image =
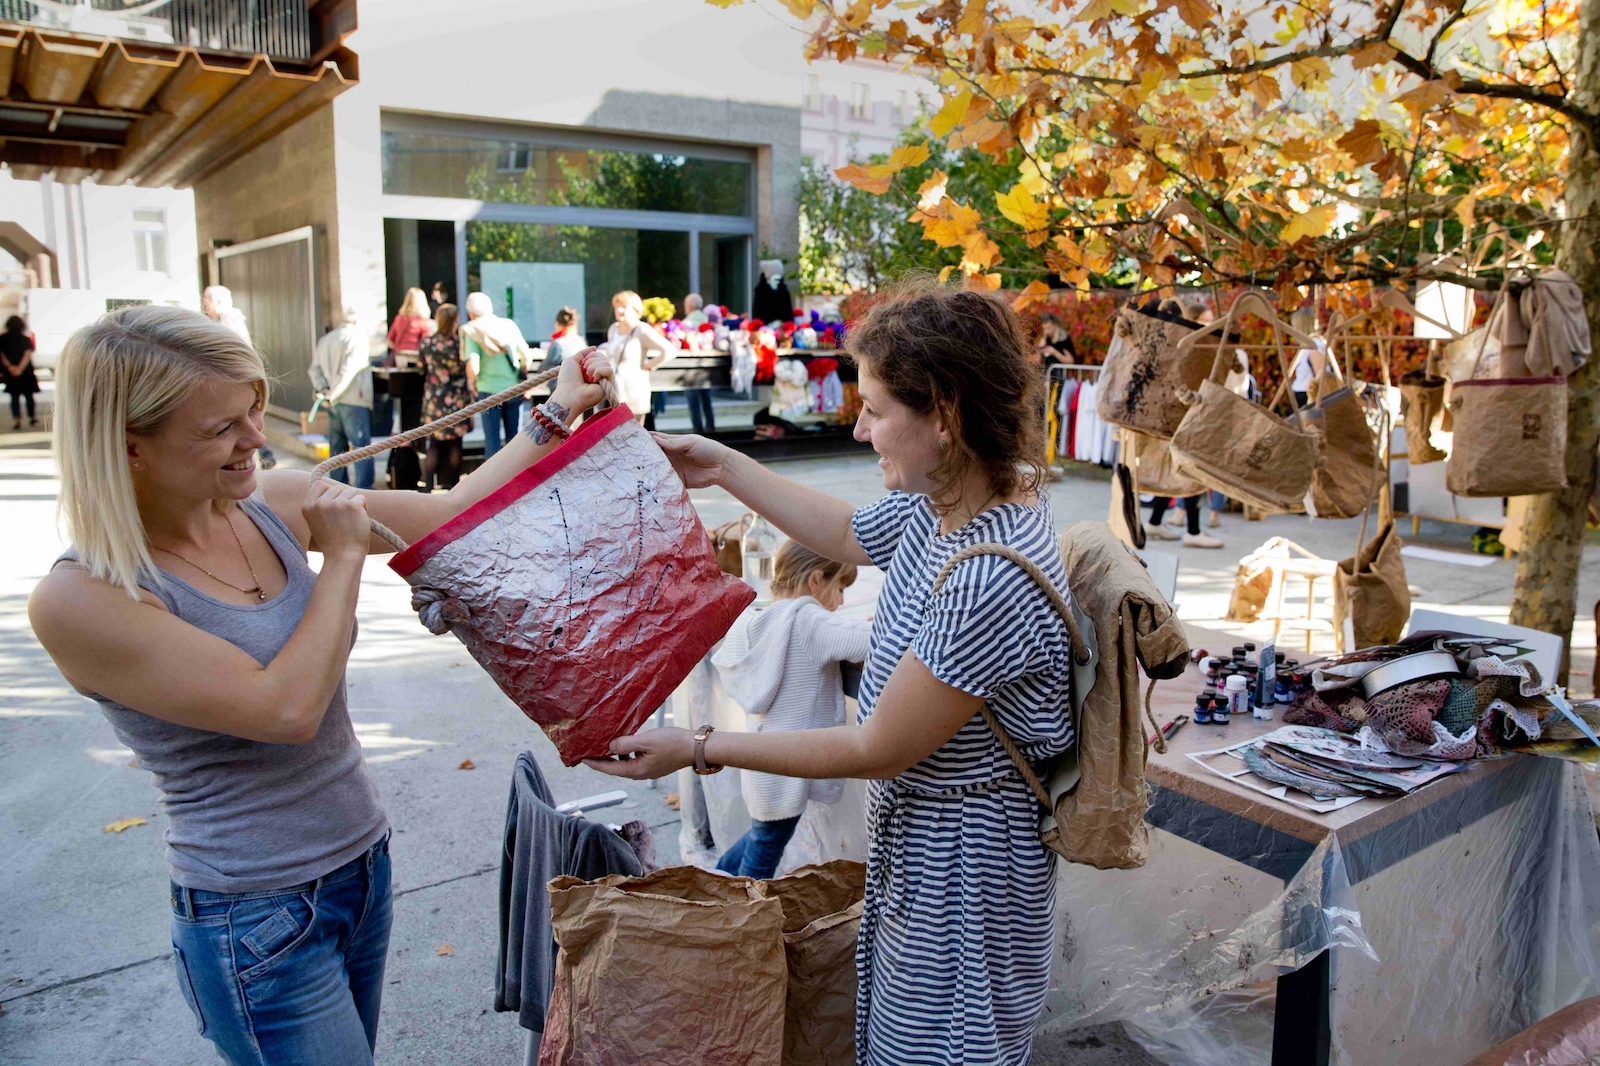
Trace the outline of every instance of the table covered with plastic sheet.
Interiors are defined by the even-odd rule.
[[[1158,1059],[1187,1066],[1310,1064],[1456,1066],[1574,1000],[1600,994],[1600,845],[1580,765],[1521,754],[1486,760],[1396,799],[1365,799],[1329,814],[1316,814],[1215,775],[1186,757],[1191,752],[1221,748],[1270,731],[1283,723],[1236,718],[1227,726],[1188,725],[1175,736],[1166,755],[1151,754],[1151,855],[1143,869],[1114,872],[1061,863],[1058,902],[1058,950],[1042,1029],[1065,1029],[1117,1020]],[[1189,709],[1202,683],[1194,669],[1156,687],[1155,714],[1162,723]]]

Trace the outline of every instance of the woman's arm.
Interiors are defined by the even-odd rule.
[[[29,601],[29,618],[37,637],[70,683],[168,722],[268,743],[306,743],[316,736],[326,709],[345,673],[370,518],[357,490],[325,479],[308,485],[304,497],[302,521],[324,547],[325,559],[298,627],[270,664],[264,666],[232,643],[186,623],[151,600],[132,600],[124,589],[94,578],[81,567],[57,567],[38,585]]]
[[[641,321],[635,330],[641,344],[641,365],[647,370],[653,370],[664,364],[678,351],[654,325]],[[653,353],[655,357],[644,354],[647,350]]]
[[[874,564],[857,540],[851,522],[856,508],[840,499],[780,476],[758,462],[722,444],[700,436],[654,434],[655,438],[688,488],[721,487],[766,518],[788,536],[828,559],[860,565]]]
[[[892,779],[928,757],[949,741],[982,708],[983,700],[939,681],[923,663],[908,651],[893,671],[872,714],[863,725],[772,733],[715,732],[706,743],[705,754],[707,762],[792,777],[820,779],[839,777]],[[693,733],[680,729],[658,729],[615,740],[610,746],[614,755],[635,755],[627,760],[586,759],[586,765],[609,775],[633,779],[655,779],[694,763]]]
[[[370,516],[393,530],[408,542],[416,541],[488,495],[556,447],[556,439],[537,445],[527,434],[518,433],[496,454],[446,494],[424,494],[413,491],[364,490]],[[564,362],[550,401],[564,408],[568,425],[604,398],[598,380],[612,376],[611,363],[596,349]],[[308,549],[320,550],[293,502],[303,497],[309,474],[305,471],[273,471],[260,474],[262,489],[268,503]],[[373,554],[389,553],[395,549],[373,536],[369,547]],[[595,384],[584,381],[585,363]]]

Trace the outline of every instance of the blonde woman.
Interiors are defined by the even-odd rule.
[[[448,495],[360,490],[290,470],[257,475],[267,375],[260,356],[227,327],[183,309],[152,305],[121,309],[71,336],[58,361],[54,440],[63,517],[73,543],[29,599],[31,626],[68,681],[97,704],[163,793],[176,976],[201,1029],[228,1063],[371,1064],[391,917],[387,822],[346,712],[345,671],[364,556],[388,549],[370,537],[370,517],[414,541],[507,481],[553,446],[547,431],[522,436]],[[611,375],[608,360],[592,351],[564,368],[546,412],[569,423],[600,399],[599,387],[584,381]],[[320,573],[306,565],[310,549],[324,556]]]
[[[636,292],[625,290],[614,295],[612,300],[615,322],[609,327],[606,349],[617,370],[617,386],[621,401],[627,405],[640,423],[644,424],[651,411],[651,386],[649,373],[666,362],[675,351],[674,346],[652,325],[643,321],[643,301]]]
[[[435,327],[426,296],[420,288],[412,287],[407,290],[401,306],[388,331],[386,339],[389,358],[387,365],[396,366],[403,360],[416,364],[419,360],[422,341],[433,334]],[[382,395],[374,397],[371,433],[373,437],[386,437],[394,432],[395,398],[387,387]]]

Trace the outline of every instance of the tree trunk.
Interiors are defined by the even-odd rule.
[[[1525,550],[1518,556],[1510,623],[1560,635],[1566,642],[1560,681],[1566,683],[1588,504],[1594,486],[1596,453],[1600,440],[1600,350],[1569,380],[1567,489],[1531,498],[1525,525]],[[1558,227],[1555,264],[1572,276],[1583,290],[1593,339],[1600,343],[1600,149],[1594,129],[1570,122],[1570,149],[1565,196],[1565,216],[1573,220]],[[1581,12],[1579,46],[1581,51],[1572,96],[1591,114],[1600,109],[1600,0],[1584,0]]]

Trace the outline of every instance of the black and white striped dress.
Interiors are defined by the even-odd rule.
[[[1046,997],[1053,940],[1055,866],[1038,839],[1039,807],[981,717],[975,715],[945,746],[892,781],[871,783],[868,800],[870,836],[866,898],[858,950],[858,1063],[969,1066],[1027,1063],[1034,1026]],[[1068,637],[1064,626],[1034,582],[1014,564],[989,555],[959,565],[936,598],[929,599],[932,582],[949,556],[972,543],[993,542],[1012,546],[1037,563],[1064,594],[1067,588],[1048,503],[998,505],[944,537],[925,497],[896,492],[854,514],[854,534],[874,563],[886,571],[860,688],[860,721],[870,717],[879,694],[907,648],[944,683],[985,699],[1031,762],[1057,755],[1071,744]]]

